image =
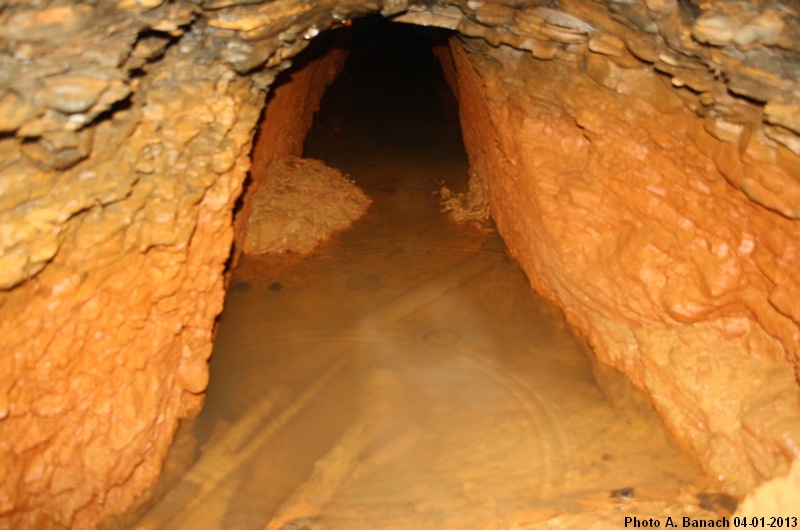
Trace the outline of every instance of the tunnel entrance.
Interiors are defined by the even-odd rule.
[[[177,439],[170,459],[194,462],[136,526],[149,528],[370,529],[512,528],[562,517],[567,529],[601,519],[618,526],[621,514],[659,512],[679,504],[683,515],[692,513],[685,500],[705,487],[700,471],[669,441],[657,418],[622,380],[596,370],[558,312],[535,295],[494,229],[451,222],[441,210],[438,192],[442,181],[457,190],[466,190],[468,167],[457,123],[456,106],[430,51],[436,37],[423,28],[394,24],[378,18],[354,25],[350,55],[342,73],[326,93],[303,152],[349,175],[373,200],[368,213],[351,228],[324,242],[313,254],[245,255],[234,268],[211,362],[211,377],[203,412]],[[636,509],[628,505],[632,498],[644,500]]]

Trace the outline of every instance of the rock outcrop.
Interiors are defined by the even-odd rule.
[[[665,112],[647,101],[648,92],[656,103],[671,95],[666,85],[633,87],[638,99],[606,89],[585,72],[587,62],[542,62],[514,51],[476,46],[471,54],[454,47],[467,145],[475,172],[487,180],[492,214],[506,243],[537,290],[562,307],[572,325],[584,337],[601,360],[618,368],[647,394],[672,431],[708,472],[736,491],[745,491],[766,478],[786,471],[792,458],[797,458],[800,439],[800,393],[795,376],[797,324],[769,302],[775,289],[799,293],[790,258],[798,252],[800,224],[756,203],[728,183],[715,164],[715,156],[742,172],[738,151],[710,135],[695,114],[679,105]]]
[[[221,60],[222,39],[191,25],[194,14],[187,6],[165,5],[153,11],[138,6],[107,8],[70,4],[38,8],[5,7],[3,25],[6,50],[3,71],[15,73],[3,79],[3,124],[2,210],[2,263],[0,389],[0,476],[0,525],[23,528],[87,528],[104,515],[124,509],[156,476],[178,420],[200,407],[208,378],[206,361],[211,352],[214,318],[223,308],[222,276],[233,234],[231,213],[247,170],[253,128],[263,104],[263,93],[253,90],[254,80],[240,76]]]
[[[254,1],[250,0],[124,0],[90,3],[44,1],[0,4],[0,321],[0,525],[24,528],[89,528],[104,516],[124,509],[155,478],[178,421],[201,407],[216,318],[222,307],[225,268],[234,239],[233,210],[249,169],[253,137],[269,84],[316,35],[362,14],[378,12],[408,22],[455,28],[466,40],[453,46],[466,139],[476,177],[484,180],[497,225],[536,288],[561,306],[601,359],[621,369],[649,395],[674,433],[711,473],[724,474],[728,486],[741,491],[785,471],[798,453],[800,282],[796,265],[800,243],[800,102],[797,7],[789,2],[639,0],[590,2],[579,0],[486,2],[452,0],[411,5],[405,0]]]

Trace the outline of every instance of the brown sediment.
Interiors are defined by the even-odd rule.
[[[272,163],[250,198],[250,213],[243,244],[243,251],[252,254],[286,252],[309,253],[334,233],[347,228],[365,213],[371,201],[353,182],[340,172],[317,160],[290,157]]]

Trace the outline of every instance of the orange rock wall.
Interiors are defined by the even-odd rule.
[[[252,155],[252,167],[253,179],[257,182],[272,161],[290,156],[298,156],[302,154],[305,138],[312,125],[314,117],[326,88],[338,76],[347,54],[346,44],[329,47],[328,51],[296,65],[287,75],[285,79],[279,79],[271,88],[254,143]]]
[[[494,48],[475,41],[453,44],[464,138],[475,174],[488,181],[492,214],[504,239],[535,289],[562,307],[574,328],[586,339],[601,360],[618,368],[647,394],[677,439],[695,456],[704,469],[734,491],[746,491],[759,482],[787,471],[791,459],[800,457],[800,391],[795,373],[800,352],[800,274],[795,264],[800,256],[800,222],[763,207],[729,184],[727,175],[769,170],[735,146],[712,137],[664,79],[646,70],[627,70],[624,89],[612,90],[599,83],[592,56],[580,61],[542,61],[507,47]],[[787,175],[776,170],[773,181],[778,182]]]
[[[292,25],[298,11],[253,7],[252,12],[224,2],[121,1],[98,5],[23,3],[0,7],[0,37],[16,51],[2,57],[3,69],[14,74],[0,78],[0,478],[0,528],[93,528],[104,516],[121,512],[154,481],[180,420],[199,411],[208,380],[208,361],[213,345],[215,320],[222,309],[226,268],[234,239],[233,211],[249,170],[253,137],[268,87],[310,39],[333,23],[330,5],[314,7],[308,21]],[[262,143],[274,141],[273,154],[298,150],[325,85],[335,75],[344,53],[339,51],[295,75],[300,88],[283,87],[262,131]]]
[[[231,212],[249,166],[249,149],[263,96],[249,79],[240,77],[220,62],[205,62],[198,50],[209,48],[199,35],[192,35],[182,49],[174,47],[132,84],[130,103],[94,127],[89,157],[64,169],[46,168],[19,150],[19,138],[7,137],[1,142],[13,158],[4,160],[4,179],[24,177],[38,186],[3,192],[5,223],[19,237],[27,230],[53,247],[36,276],[17,278],[16,287],[0,293],[0,528],[91,528],[103,515],[120,511],[156,477],[179,420],[200,409],[208,379],[207,360],[211,352],[215,318],[224,303],[223,272],[233,236]],[[27,255],[29,264],[42,257],[33,247],[14,247]],[[51,239],[35,233],[48,229]]]

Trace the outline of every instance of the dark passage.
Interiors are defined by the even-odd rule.
[[[280,255],[245,256],[233,274],[211,364],[211,377],[206,406],[194,425],[179,438],[171,459],[195,462],[140,523],[142,528],[327,530],[524,528],[564,512],[579,518],[587,501],[607,510],[610,522],[618,521],[610,491],[629,488],[646,498],[667,499],[700,480],[697,470],[666,441],[657,419],[633,403],[630,388],[617,388],[625,407],[612,406],[598,387],[589,360],[560,317],[531,291],[523,274],[507,256],[499,236],[490,230],[452,223],[439,209],[439,180],[458,190],[466,187],[467,161],[459,136],[456,107],[430,50],[442,35],[371,18],[353,26],[351,54],[344,71],[325,96],[304,152],[348,173],[374,200],[369,212],[349,230],[328,240],[312,256]]]
[[[315,123],[306,143],[306,156],[323,159],[336,166],[350,164],[363,157],[370,159],[392,153],[427,154],[466,159],[458,127],[457,104],[432,53],[433,45],[445,47],[451,32],[389,22],[381,17],[369,17],[354,23],[349,57],[341,75],[326,93]]]

